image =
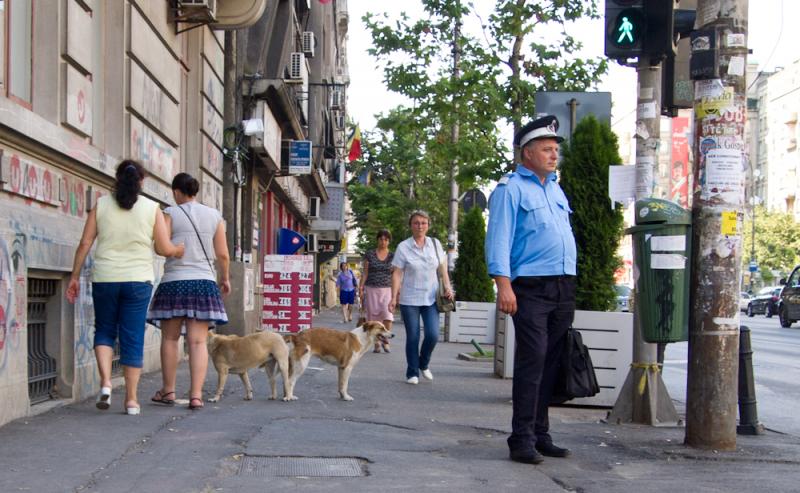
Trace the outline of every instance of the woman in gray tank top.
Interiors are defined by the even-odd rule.
[[[189,354],[191,381],[189,408],[195,410],[203,407],[202,390],[206,375],[208,362],[207,339],[209,326],[226,324],[228,320],[221,296],[230,293],[229,270],[229,255],[227,247],[224,222],[219,211],[196,202],[195,197],[199,189],[199,182],[188,173],[180,173],[173,178],[172,191],[177,205],[166,209],[171,237],[184,243],[186,251],[182,259],[167,259],[163,276],[154,296],[148,314],[148,320],[162,329],[161,354],[163,386],[151,399],[155,402],[170,405],[174,404],[176,395],[176,376],[178,356],[178,343],[182,327],[185,322]],[[218,271],[214,270],[213,260],[217,261]]]

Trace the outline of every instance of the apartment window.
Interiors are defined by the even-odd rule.
[[[8,45],[6,50],[7,84],[9,96],[21,101],[30,105],[31,101],[32,61],[32,0],[7,0],[3,2],[8,33],[7,37]]]

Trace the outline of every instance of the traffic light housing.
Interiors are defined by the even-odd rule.
[[[606,0],[605,13],[606,28],[605,33],[605,54],[608,58],[622,60],[642,56],[645,44],[645,37],[647,30],[647,19],[645,11],[645,0]]]
[[[672,56],[676,53],[675,12],[679,0],[606,0],[605,15],[606,28],[605,35],[605,53],[608,58],[622,60],[647,56],[655,63],[665,56]]]

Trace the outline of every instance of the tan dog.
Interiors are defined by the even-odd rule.
[[[348,393],[348,385],[351,372],[365,352],[372,348],[377,341],[386,342],[394,336],[381,322],[370,321],[348,332],[327,328],[313,328],[294,334],[290,334],[285,337],[293,344],[290,353],[290,377],[293,389],[295,381],[305,372],[312,354],[322,360],[338,367],[338,389],[341,399],[348,401],[354,400]]]
[[[245,400],[251,400],[253,396],[253,391],[248,374],[249,369],[260,367],[265,367],[270,363],[278,365],[282,375],[284,384],[284,401],[294,400],[293,389],[293,383],[289,374],[289,349],[283,337],[276,333],[264,331],[242,337],[234,335],[218,335],[213,332],[209,333],[208,346],[212,362],[218,373],[218,384],[216,394],[208,401],[213,402],[218,402],[223,394],[225,384],[229,373],[239,374],[246,391]],[[268,373],[271,390],[270,399],[277,399],[276,379],[274,372]]]

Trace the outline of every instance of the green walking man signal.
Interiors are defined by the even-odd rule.
[[[628,37],[628,43],[634,43],[634,38],[632,34],[634,27],[632,23],[628,20],[627,16],[623,16],[622,21],[618,30],[621,34],[617,40],[617,44],[623,44],[623,40]]]

